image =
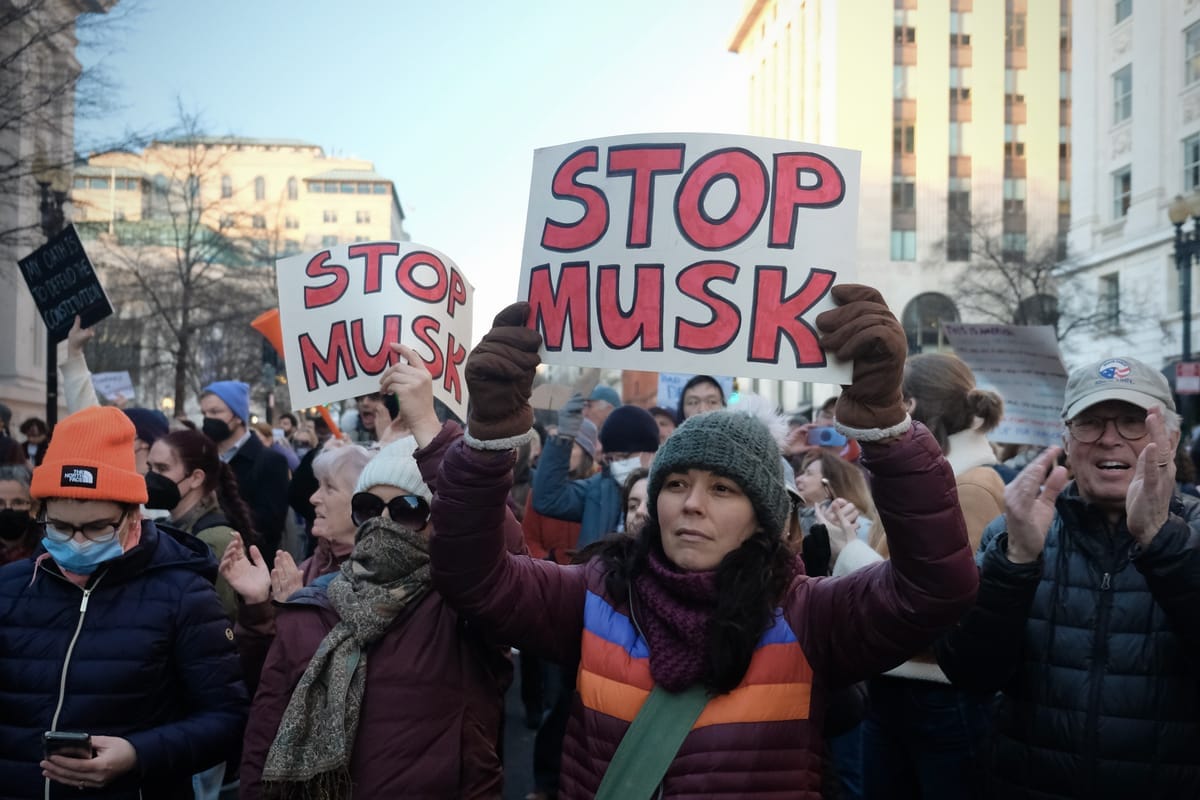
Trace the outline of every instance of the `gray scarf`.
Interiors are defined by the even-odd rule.
[[[328,598],[341,619],[325,637],[294,690],[266,759],[262,775],[268,797],[331,800],[351,797],[352,787],[349,764],[360,716],[369,645],[380,639],[405,608],[414,605],[432,589],[428,547],[425,537],[381,517],[370,520],[359,530],[354,550],[328,588]]]

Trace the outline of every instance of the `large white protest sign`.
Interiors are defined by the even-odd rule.
[[[980,388],[993,390],[1002,396],[1005,405],[1004,416],[999,426],[987,435],[996,442],[1047,446],[1060,444],[1063,425],[1061,415],[1067,375],[1053,329],[1048,326],[1029,326],[943,323],[943,329],[956,354],[971,367]]]
[[[860,156],[858,152],[773,139],[705,134],[649,134],[608,138],[541,149],[535,152],[519,296],[531,302],[533,324],[544,336],[543,360],[555,364],[849,383],[849,365],[832,363],[818,345],[814,317],[831,306],[829,287],[854,278]]]
[[[379,391],[379,375],[400,359],[388,345],[396,341],[411,347],[422,358],[433,377],[434,394],[462,419],[466,419],[466,390],[461,369],[471,342],[471,305],[473,290],[453,261],[437,250],[409,242],[362,242],[328,248],[319,252],[280,259],[276,265],[284,355],[293,407],[303,408]]]

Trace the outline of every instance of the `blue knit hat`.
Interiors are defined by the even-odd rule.
[[[229,408],[233,414],[247,424],[249,423],[249,387],[246,383],[239,381],[216,381],[203,388],[201,395],[212,394],[221,399]]]
[[[621,405],[621,400],[617,392],[612,388],[602,384],[598,384],[593,390],[588,397],[588,401],[605,401],[616,407]]]

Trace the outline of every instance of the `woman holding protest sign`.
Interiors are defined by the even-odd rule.
[[[664,795],[721,793],[820,796],[821,724],[829,691],[890,667],[928,644],[971,605],[978,579],[951,489],[953,479],[932,436],[905,414],[898,386],[906,346],[904,332],[874,289],[845,285],[832,290],[839,307],[818,316],[822,345],[841,359],[854,359],[854,380],[838,401],[838,423],[866,442],[866,463],[874,472],[876,499],[892,542],[892,559],[838,579],[808,579],[780,535],[789,510],[778,445],[761,422],[744,414],[715,411],[687,420],[653,459],[648,486],[649,521],[636,538],[614,538],[588,565],[567,567],[504,555],[501,528],[513,454],[533,422],[528,400],[541,345],[539,334],[525,327],[530,307],[522,302],[506,309],[467,360],[466,377],[473,403],[466,437],[446,454],[433,507],[432,557],[435,586],[463,612],[486,623],[504,640],[558,661],[580,660],[578,692],[564,750],[561,797],[648,797],[660,786]]]
[[[432,588],[428,556],[429,508],[435,482],[426,479],[427,459],[446,440],[455,441],[463,435],[457,425],[444,426],[422,409],[433,410],[429,373],[411,351],[401,349],[409,364],[388,371],[382,382],[385,389],[399,383],[399,405],[413,434],[388,443],[362,470],[350,494],[348,513],[357,527],[352,551],[341,567],[290,596],[277,615],[278,632],[267,659],[246,734],[241,797],[498,797],[503,779],[497,740],[503,725],[503,696],[512,676],[506,650],[489,642],[474,623],[462,617]],[[504,516],[510,534],[520,532],[514,517]]]

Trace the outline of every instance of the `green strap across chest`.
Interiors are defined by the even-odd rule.
[[[596,800],[642,800],[650,797],[661,782],[683,742],[708,702],[708,695],[703,687],[695,686],[675,695],[656,685],[624,735],[604,775],[596,795]]]

